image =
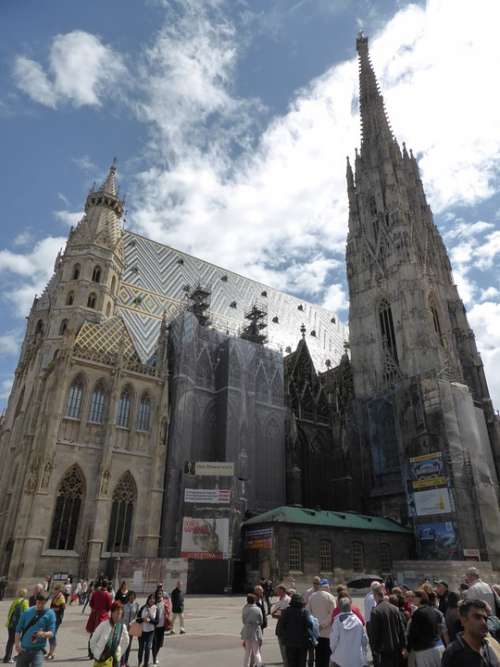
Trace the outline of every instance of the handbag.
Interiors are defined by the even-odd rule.
[[[143,629],[141,623],[136,622],[138,621],[133,621],[130,625],[128,629],[128,633],[130,637],[139,637],[142,635]]]
[[[104,660],[95,660],[94,663],[94,667],[113,667],[113,659],[114,658],[110,657],[108,659]]]

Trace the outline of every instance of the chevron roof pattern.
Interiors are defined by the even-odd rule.
[[[144,363],[153,355],[158,337],[161,319],[165,311],[168,320],[173,319],[189,305],[188,292],[198,283],[211,290],[211,309],[210,316],[213,327],[225,333],[237,335],[246,323],[244,314],[257,302],[266,304],[268,312],[268,346],[286,353],[288,348],[295,349],[301,336],[300,329],[302,324],[306,325],[308,346],[317,370],[325,370],[325,363],[327,359],[337,366],[344,351],[343,345],[348,336],[348,329],[332,312],[304,300],[252,280],[180,251],[125,230],[123,239],[125,268],[119,293],[118,309],[133,339],[138,353]]]

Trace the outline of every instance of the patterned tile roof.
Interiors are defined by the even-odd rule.
[[[308,346],[317,370],[324,370],[326,360],[330,359],[335,366],[343,354],[343,344],[347,337],[347,328],[332,312],[304,300],[224,269],[205,261],[125,230],[123,239],[125,266],[118,302],[119,310],[143,362],[152,356],[157,341],[162,314],[166,311],[168,319],[173,319],[189,305],[188,291],[198,283],[211,291],[210,315],[212,326],[221,331],[237,335],[245,323],[245,313],[257,302],[266,305],[268,313],[268,346],[286,353],[286,348],[295,349],[301,336],[300,329],[302,323],[306,325]]]

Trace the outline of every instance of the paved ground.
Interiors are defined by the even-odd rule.
[[[160,665],[174,665],[178,667],[192,667],[198,662],[209,667],[237,667],[242,664],[243,654],[239,637],[241,626],[241,609],[245,600],[241,597],[209,596],[188,596],[186,600],[186,635],[169,636],[160,655]],[[58,633],[58,647],[54,665],[73,665],[78,662],[90,664],[87,657],[87,635],[85,631],[86,616],[81,615],[81,607],[71,605],[66,611],[63,623]],[[275,621],[269,617],[269,626],[265,632],[262,654],[266,666],[282,665],[279,651],[274,633]],[[0,605],[0,615],[2,631],[0,631],[0,659],[2,658],[6,640],[6,631],[3,620],[6,618],[9,601],[2,601]],[[137,663],[137,640],[134,640],[135,646],[132,653],[131,666],[135,667]],[[354,604],[360,604],[361,600],[354,600]]]

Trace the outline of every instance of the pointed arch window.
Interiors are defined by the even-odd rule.
[[[128,552],[131,540],[132,522],[137,495],[136,483],[128,470],[120,479],[113,493],[111,514],[110,521],[107,544],[107,550],[112,553],[124,553]]]
[[[150,431],[151,406],[150,398],[145,394],[141,399],[139,406],[137,417],[137,430],[142,431]]]
[[[289,570],[294,571],[303,571],[302,544],[301,539],[294,538],[289,539]]]
[[[116,421],[117,425],[125,428],[129,427],[130,412],[131,402],[131,396],[129,388],[125,388],[122,392],[118,402],[117,418]]]
[[[44,327],[43,322],[42,320],[38,320],[35,329],[35,335],[43,335],[44,331]]]
[[[441,326],[440,322],[439,313],[435,303],[431,302],[430,306],[432,315],[434,328],[436,333],[438,336],[440,344],[443,345],[443,339]]]
[[[102,424],[104,420],[106,396],[103,384],[99,382],[95,387],[92,395],[89,416],[89,422],[97,424]]]
[[[84,480],[82,472],[78,466],[74,465],[67,472],[60,483],[56,499],[49,543],[49,549],[73,550],[74,548],[81,508],[84,495]]]
[[[115,294],[116,286],[116,277],[114,276],[112,277],[111,286],[111,291],[113,295]]]
[[[95,293],[91,293],[88,297],[87,306],[90,308],[95,309],[96,305],[97,297]]]
[[[256,384],[255,388],[256,400],[262,402],[269,402],[269,388],[267,379],[266,374],[262,365],[260,365],[258,371],[256,375]]]
[[[111,312],[111,304],[109,301],[106,307],[106,316],[109,317]]]
[[[96,283],[100,283],[101,277],[101,270],[100,266],[95,266],[93,270],[92,277],[92,281]]]
[[[61,322],[59,329],[59,335],[63,336],[67,329],[68,321],[67,319],[63,319]]]
[[[391,307],[389,303],[386,299],[383,299],[380,304],[379,309],[379,319],[382,338],[382,344],[385,351],[389,353],[396,363],[398,365],[398,356],[396,342],[395,332]]]
[[[84,387],[82,379],[78,377],[73,382],[69,390],[67,402],[66,416],[77,419],[80,417],[80,413]]]
[[[81,267],[79,263],[75,264],[73,268],[72,279],[75,280],[79,279],[81,270]]]
[[[25,388],[23,385],[19,398],[17,402],[15,411],[14,416],[14,423],[21,411],[23,406],[25,392]]]
[[[74,292],[72,291],[70,291],[67,296],[66,301],[66,305],[73,305],[74,301]]]

